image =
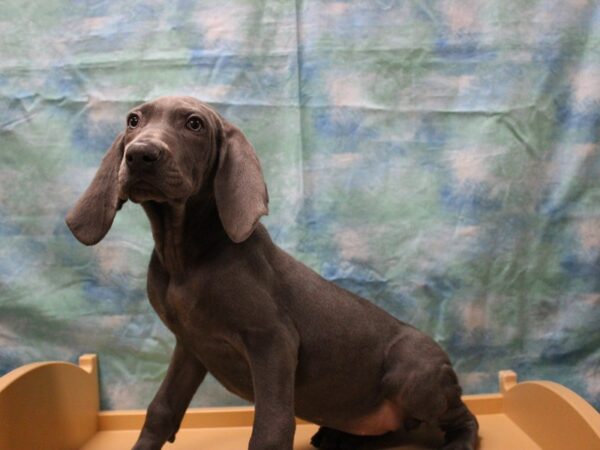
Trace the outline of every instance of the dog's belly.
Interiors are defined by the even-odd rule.
[[[384,399],[374,403],[368,395],[341,400],[341,405],[332,407],[330,402],[321,403],[308,393],[304,392],[310,398],[310,402],[306,402],[300,389],[296,399],[296,415],[301,418],[313,423],[357,435],[381,435],[401,428],[406,418],[401,405],[397,400]],[[372,404],[372,407],[365,408],[366,404]]]
[[[374,411],[363,416],[347,420],[336,425],[336,429],[352,434],[364,436],[369,435],[381,435],[391,431],[395,431],[401,428],[404,420],[404,416],[399,405],[391,401],[386,399]]]

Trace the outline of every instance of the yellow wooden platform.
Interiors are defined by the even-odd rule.
[[[62,362],[47,362],[30,364],[17,369],[0,378],[0,450],[121,450],[130,449],[135,441],[144,420],[145,411],[99,411],[99,397],[96,355],[85,355],[80,358],[79,366]],[[517,383],[513,371],[501,371],[499,375],[500,393],[464,396],[465,403],[476,414],[480,424],[481,450],[600,450],[600,415],[584,400],[568,389],[556,383],[544,381]],[[174,444],[165,444],[165,450],[239,450],[247,448],[253,417],[253,409],[249,407],[234,408],[193,408],[188,410]],[[410,434],[387,436],[369,446],[368,449],[389,449],[422,450],[434,448],[440,444],[441,435],[438,431],[422,428]],[[309,440],[318,427],[298,420],[294,449],[299,450],[311,450]]]

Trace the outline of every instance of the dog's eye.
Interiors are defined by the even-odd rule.
[[[204,128],[203,127],[203,123],[202,121],[199,117],[193,116],[187,120],[186,125],[187,128],[193,131],[199,131]]]
[[[137,114],[130,114],[127,120],[128,127],[131,128],[135,128],[138,126],[140,118],[139,117]]]

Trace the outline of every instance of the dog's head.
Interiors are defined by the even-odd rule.
[[[240,130],[226,121],[205,104],[191,97],[163,97],[135,108],[127,115],[125,130],[119,134],[106,153],[98,170],[90,185],[67,215],[66,221],[69,228],[78,240],[87,245],[94,245],[103,238],[111,226],[117,211],[127,199],[137,203],[146,201],[167,202],[183,202],[206,187],[213,190],[219,216],[227,234],[235,242],[244,241],[253,231],[261,216],[268,213],[268,196],[259,161],[251,145]]]

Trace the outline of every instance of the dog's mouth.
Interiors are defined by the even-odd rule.
[[[167,202],[173,200],[184,198],[190,195],[193,189],[191,182],[183,177],[180,171],[176,167],[166,166],[158,171],[149,171],[145,173],[133,173],[126,168],[122,167],[118,174],[119,190],[119,198],[124,201],[129,200],[135,203],[139,203],[147,201]]]
[[[167,198],[163,191],[153,184],[145,180],[138,180],[140,179],[127,182],[122,190],[122,193],[135,203],[152,200],[159,201],[165,201]]]

